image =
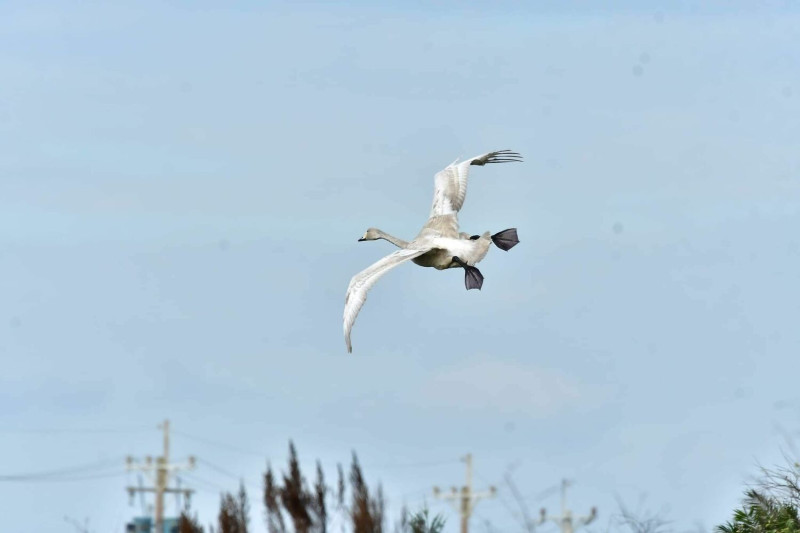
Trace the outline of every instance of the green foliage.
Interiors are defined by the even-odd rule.
[[[412,515],[404,511],[400,527],[400,533],[441,533],[445,525],[445,519],[440,515],[436,515],[430,522],[429,512],[426,507],[420,511]]]
[[[789,503],[764,495],[754,490],[749,490],[743,508],[734,512],[733,521],[717,527],[718,533],[800,533],[800,518],[798,518],[798,509]]]

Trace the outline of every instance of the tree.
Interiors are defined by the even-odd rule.
[[[327,533],[327,509],[326,500],[328,489],[325,484],[321,464],[317,462],[317,478],[313,491],[310,490],[302,473],[294,444],[290,440],[289,449],[288,472],[281,477],[282,483],[278,486],[270,464],[264,476],[264,498],[267,526],[269,533],[283,533],[287,531],[283,513],[287,514],[296,533]]]
[[[249,521],[249,504],[245,488],[242,482],[236,497],[230,493],[223,494],[221,498],[220,512],[218,517],[219,527],[219,533],[247,533]]]
[[[633,533],[666,533],[669,522],[663,518],[659,513],[644,508],[644,496],[642,496],[638,510],[631,510],[619,497],[617,500],[619,511],[618,515],[612,517],[612,522],[614,522],[619,526],[624,526]]]
[[[327,533],[327,517],[328,519],[326,500],[328,492],[328,488],[325,484],[324,476],[321,464],[318,460],[317,463],[317,476],[314,488],[314,498],[312,502],[312,508],[317,518],[319,533]]]
[[[379,484],[376,497],[371,497],[369,489],[364,479],[356,454],[353,453],[350,477],[352,496],[352,503],[350,511],[354,533],[382,533],[383,529],[385,505],[382,490]]]
[[[229,493],[225,493],[221,497],[220,511],[218,517],[219,533],[239,533],[238,528],[238,523],[236,517],[236,504],[233,495]]]
[[[733,520],[716,528],[719,533],[758,533],[765,532],[788,533],[800,533],[800,518],[797,513],[800,506],[800,465],[786,455],[787,465],[770,468],[761,468],[761,475],[756,482],[758,489],[752,489],[747,491],[741,508],[734,511]]]
[[[743,507],[734,512],[733,521],[717,527],[717,531],[721,533],[800,533],[800,520],[797,507],[786,501],[782,501],[754,490],[748,490]]]
[[[239,533],[247,533],[249,526],[249,502],[244,484],[243,482],[240,482],[240,486],[238,494],[237,518],[239,525]]]
[[[281,510],[280,499],[280,488],[276,485],[274,476],[270,465],[268,464],[264,479],[264,500],[268,533],[285,533],[286,529]]]
[[[761,490],[760,494],[794,507],[796,508],[800,507],[800,463],[794,462],[789,456],[786,457],[787,462],[786,466],[770,468],[761,468],[761,476],[758,482]]]
[[[294,445],[290,440],[288,466],[287,471],[278,478],[268,463],[264,478],[264,502],[266,514],[266,522],[269,533],[286,533],[290,531],[297,533],[327,533],[330,516],[329,496],[333,498],[335,507],[342,517],[352,524],[353,533],[382,533],[384,525],[384,503],[382,490],[380,486],[376,489],[374,496],[367,485],[355,453],[348,478],[351,490],[350,507],[345,504],[346,484],[341,466],[336,467],[339,475],[336,491],[330,488],[326,484],[322,467],[318,460],[316,467],[316,479],[311,489],[303,475]]]
[[[430,521],[428,508],[424,508],[411,516],[406,509],[403,510],[401,521],[397,531],[400,533],[442,533],[445,523],[445,521],[441,515],[437,515]]]
[[[292,520],[296,533],[309,533],[313,523],[310,506],[312,498],[307,488],[305,480],[302,474],[294,445],[290,440],[289,447],[289,464],[288,473],[283,476],[283,487],[279,493],[280,501]]]
[[[179,520],[179,525],[178,529],[179,533],[203,533],[203,528],[199,524],[198,520],[196,516],[191,516],[185,511],[181,513]]]

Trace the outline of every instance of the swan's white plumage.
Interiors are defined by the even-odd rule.
[[[381,259],[356,275],[351,279],[346,295],[344,313],[344,333],[348,352],[352,352],[350,333],[357,316],[366,301],[367,293],[380,277],[398,265],[428,252],[431,248],[426,249],[401,249]]]
[[[430,216],[452,215],[458,213],[462,207],[466,196],[468,176],[472,160],[479,158],[475,158],[459,163],[453,163],[435,175],[434,180],[434,196]]]
[[[430,216],[457,214],[463,206],[466,197],[469,173],[470,167],[474,165],[482,166],[488,162],[493,162],[493,160],[517,156],[512,152],[501,151],[487,153],[466,160],[462,162],[455,161],[434,176],[434,197]]]
[[[350,337],[352,328],[358,314],[365,302],[368,291],[382,275],[402,263],[411,260],[418,264],[442,269],[451,267],[452,257],[456,255],[469,265],[473,265],[483,259],[491,242],[488,232],[475,240],[460,234],[457,215],[463,206],[466,196],[470,166],[522,160],[520,155],[505,149],[488,153],[468,159],[460,163],[456,160],[434,176],[434,196],[429,218],[416,238],[409,243],[392,237],[379,230],[374,230],[378,236],[368,239],[366,234],[364,240],[373,240],[377,238],[385,238],[397,245],[406,244],[403,248],[383,258],[357,274],[351,279],[346,296],[343,321],[344,331],[348,352],[353,352]]]

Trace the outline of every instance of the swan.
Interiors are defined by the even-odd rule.
[[[466,289],[481,289],[484,277],[474,265],[483,260],[492,242],[502,250],[508,251],[519,242],[516,228],[511,228],[492,235],[488,230],[480,235],[472,235],[459,231],[457,215],[463,205],[466,195],[469,170],[472,165],[482,166],[495,163],[521,162],[522,158],[518,153],[508,150],[499,150],[471,158],[459,163],[458,159],[434,176],[434,196],[429,218],[417,236],[410,242],[393,236],[376,228],[369,228],[358,241],[385,240],[400,248],[357,274],[351,279],[346,294],[343,321],[344,336],[348,352],[352,354],[351,331],[357,316],[366,301],[367,293],[380,277],[393,268],[409,260],[418,265],[442,270],[452,268],[464,268]]]

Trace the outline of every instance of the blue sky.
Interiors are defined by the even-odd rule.
[[[550,488],[564,477],[576,479],[568,498],[576,513],[600,507],[593,531],[606,531],[618,498],[663,513],[680,532],[726,520],[757,464],[781,462],[782,432],[797,432],[800,401],[796,393],[800,194],[800,14],[792,3],[726,3],[724,8],[681,2],[667,8],[646,2],[494,3],[256,3],[5,3],[0,10],[0,476],[106,462],[101,477],[70,482],[0,482],[8,530],[64,531],[64,516],[88,517],[96,531],[119,531],[140,506],[128,506],[123,456],[159,453],[158,421],[172,419],[176,457],[194,454],[203,461],[184,483],[199,490],[193,506],[205,524],[215,519],[220,488],[233,490],[240,475],[255,491],[267,460],[283,466],[288,438],[294,439],[306,464],[319,457],[330,471],[356,449],[370,479],[383,482],[392,512],[404,501],[449,514],[449,532],[457,529],[457,515],[431,497],[431,487],[461,483],[464,452],[474,453],[478,487],[499,484],[499,498],[480,502],[472,529],[515,531],[514,499],[501,480],[509,465],[531,511],[560,505]],[[416,234],[430,207],[433,174],[452,160],[506,147],[524,154],[525,164],[477,168],[460,221],[471,234],[517,226],[522,243],[507,254],[493,249],[482,264],[484,290],[464,292],[461,272],[399,267],[375,286],[353,332],[354,355],[346,354],[340,326],[344,293],[350,276],[392,250],[387,243],[356,243],[369,225],[406,238]],[[252,494],[254,532],[264,531],[257,494]]]

